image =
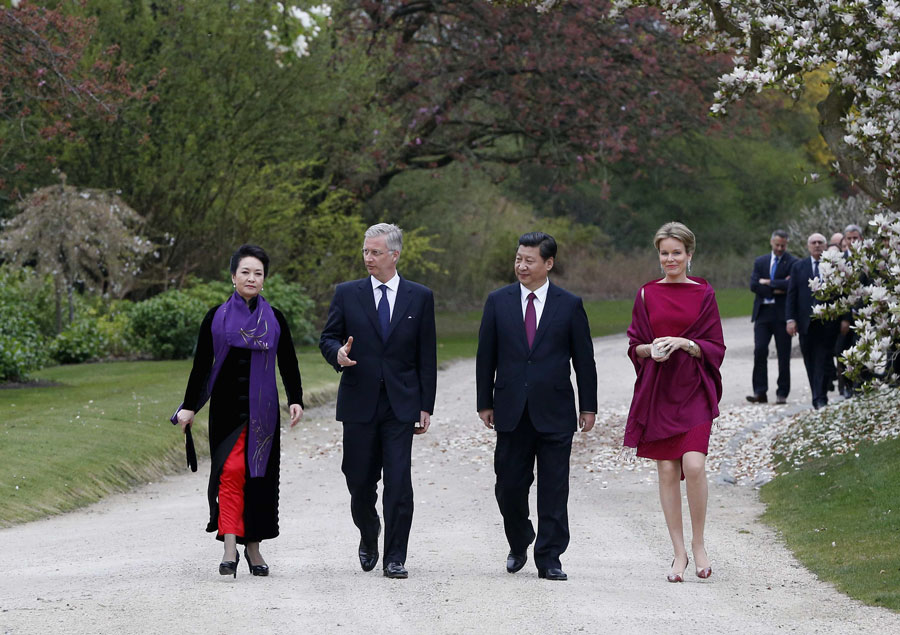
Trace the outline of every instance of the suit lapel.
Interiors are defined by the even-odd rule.
[[[364,312],[370,320],[375,331],[380,337],[381,331],[374,301],[374,294],[370,278],[362,279],[357,287],[357,296]]]
[[[394,306],[387,337],[385,340],[386,342],[390,337],[399,323],[407,317],[406,312],[412,298],[412,288],[401,276],[399,282]]]
[[[542,312],[531,351],[534,351],[538,346],[545,332],[549,329],[549,325],[556,313],[559,307],[558,297],[560,294],[558,289],[551,283],[545,298],[545,305]]]

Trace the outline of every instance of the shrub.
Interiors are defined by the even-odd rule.
[[[31,269],[7,266],[0,267],[0,289],[4,290],[0,296],[0,323],[3,327],[0,331],[0,381],[20,381],[28,378],[28,373],[44,366],[48,361],[46,350],[46,340],[42,329],[52,323],[52,285],[47,277],[37,275]]]
[[[136,349],[156,359],[178,359],[190,357],[193,353],[200,324],[208,308],[202,301],[180,290],[171,290],[135,304],[129,312],[131,335]]]
[[[94,320],[82,317],[71,324],[50,342],[49,351],[49,356],[59,364],[74,364],[94,360],[106,355],[108,344],[105,334],[95,329]]]
[[[19,381],[28,379],[28,373],[44,366],[48,362],[45,350],[44,338],[39,332],[34,322],[9,310],[9,304],[0,303],[0,319],[5,327],[0,332],[0,381]]]

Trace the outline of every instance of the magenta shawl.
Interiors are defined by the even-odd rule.
[[[702,355],[698,360],[682,350],[675,351],[667,362],[659,363],[649,358],[639,358],[636,353],[636,346],[651,343],[655,337],[651,327],[649,315],[643,299],[643,287],[638,293],[634,303],[632,321],[627,331],[629,342],[628,354],[634,365],[637,374],[632,402],[625,430],[624,446],[637,447],[639,442],[650,442],[684,433],[695,425],[711,421],[719,415],[718,405],[722,392],[721,375],[719,369],[724,357],[725,348],[720,316],[712,287],[703,278],[689,278],[705,286],[699,316],[680,336],[693,340],[700,348]],[[658,284],[654,281],[646,284]]]

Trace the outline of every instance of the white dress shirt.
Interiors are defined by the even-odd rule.
[[[373,288],[374,299],[376,310],[381,299],[382,291],[379,287],[383,284],[386,284],[388,288],[387,297],[392,318],[394,306],[396,300],[400,277],[398,273],[395,272],[395,274],[390,280],[385,283],[380,282],[376,277],[370,275],[370,278]]]
[[[545,306],[546,298],[549,288],[549,277],[541,287],[534,291],[536,297],[534,303],[536,321],[535,325],[536,329],[539,325],[543,310]],[[523,318],[523,322],[528,302],[528,295],[532,292],[520,283],[521,299]]]

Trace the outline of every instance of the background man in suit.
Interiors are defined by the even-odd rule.
[[[569,543],[567,508],[570,451],[574,432],[579,423],[585,432],[593,428],[597,406],[597,379],[590,329],[581,299],[549,282],[548,275],[554,264],[557,248],[554,238],[544,233],[538,232],[521,235],[515,261],[515,269],[519,282],[494,291],[487,298],[480,328],[476,364],[477,410],[485,426],[498,432],[494,461],[496,477],[495,491],[510,548],[506,566],[509,573],[518,572],[527,562],[527,546],[536,538],[534,557],[540,578],[567,580],[559,559]],[[538,535],[529,519],[529,490],[534,478],[535,459],[538,473]],[[570,376],[570,360],[576,372],[580,410],[578,416]]]
[[[799,259],[792,265],[785,307],[786,331],[790,336],[799,333],[800,346],[812,393],[812,405],[817,409],[828,404],[828,366],[833,364],[833,351],[840,324],[836,321],[812,320],[813,307],[820,303],[812,294],[808,281],[815,277],[820,277],[819,266],[820,258],[826,247],[825,237],[817,232],[808,237],[807,247],[810,254],[808,258]]]
[[[384,552],[384,576],[404,579],[409,575],[404,566],[413,512],[413,491],[411,477],[411,451],[413,435],[427,432],[435,400],[436,384],[436,341],[433,294],[429,289],[399,276],[396,267],[402,248],[402,231],[394,225],[382,223],[370,227],[365,233],[363,256],[370,277],[340,284],[336,288],[320,342],[320,349],[326,360],[342,374],[337,400],[336,419],[343,422],[343,470],[350,493],[352,518],[360,531],[359,559],[364,572],[373,569],[378,559],[378,542],[381,526],[376,509],[378,480],[384,472],[383,506],[385,525]]]
[[[771,252],[755,259],[749,287],[755,295],[751,320],[754,324],[754,363],[752,375],[753,394],[746,397],[752,403],[767,403],[768,377],[767,370],[769,341],[774,337],[778,360],[778,372],[776,396],[776,403],[784,405],[790,390],[790,365],[791,337],[786,333],[785,301],[789,283],[791,265],[797,259],[786,251],[789,236],[786,231],[777,228],[770,237]]]

